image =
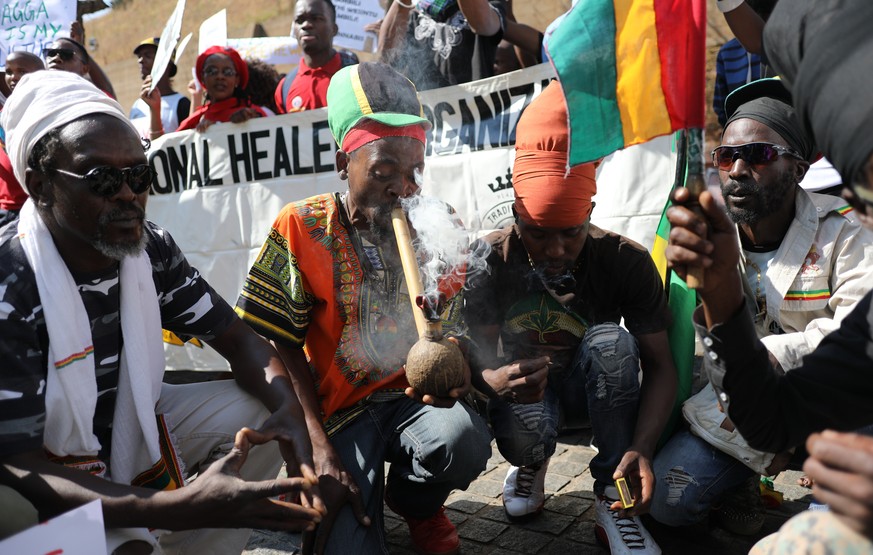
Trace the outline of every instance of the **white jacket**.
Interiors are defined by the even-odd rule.
[[[801,365],[802,357],[814,350],[823,337],[838,328],[841,321],[873,286],[873,232],[863,228],[849,205],[841,198],[807,192],[798,187],[796,191],[796,208],[795,217],[772,263],[766,273],[767,321],[774,320],[786,333],[779,335],[766,335],[766,328],[758,331],[762,341],[786,371]]]
[[[761,341],[787,371],[800,365],[803,356],[814,350],[824,336],[838,328],[841,321],[873,286],[873,233],[861,226],[850,206],[841,198],[807,192],[797,186],[795,196],[795,216],[772,262],[766,272],[765,289],[768,316],[756,326]],[[683,404],[683,413],[693,432],[712,445],[733,456],[757,472],[765,475],[774,455],[752,449],[737,431],[730,432],[720,427],[726,415],[719,410],[715,393],[710,384]],[[769,334],[771,322],[776,324],[786,333],[775,335]],[[752,293],[747,283],[747,296]]]

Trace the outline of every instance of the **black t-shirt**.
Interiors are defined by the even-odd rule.
[[[17,221],[0,229],[0,453],[9,454],[42,448],[45,419],[45,388],[48,359],[48,335],[34,274],[17,237]],[[158,296],[162,326],[183,338],[195,337],[207,341],[222,333],[237,319],[233,310],[189,264],[169,233],[148,221],[145,228],[148,240],[146,247]],[[93,430],[102,446],[100,459],[108,460],[120,358],[123,339],[121,335],[119,270],[117,266],[97,274],[73,274],[91,324],[98,398]]]
[[[410,13],[405,45],[401,53],[396,54],[392,64],[412,81],[420,91],[469,82],[492,76],[497,47],[503,37],[506,9],[505,0],[489,0],[489,5],[500,17],[500,29],[493,36],[482,36],[474,33],[457,5],[436,18],[417,9]]]
[[[573,274],[576,280],[573,299],[564,306],[544,289],[533,270],[515,225],[492,233],[483,239],[492,249],[488,259],[490,273],[469,280],[469,290],[466,294],[465,319],[470,327],[498,325],[506,361],[549,355],[556,369],[569,367],[572,357],[589,327],[606,322],[619,323],[623,317],[627,328],[634,336],[666,331],[671,319],[662,283],[649,253],[641,246],[626,238],[592,225]]]

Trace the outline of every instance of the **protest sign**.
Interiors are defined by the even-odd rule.
[[[376,34],[365,32],[364,27],[383,18],[385,11],[377,0],[335,0],[334,4],[336,12],[336,22],[339,30],[333,42],[334,46],[367,52],[376,52]]]
[[[173,53],[181,35],[181,28],[185,7],[186,0],[178,0],[178,1],[165,26],[161,34],[152,69],[150,74],[151,80],[150,93],[156,88],[161,78],[171,62],[173,61]]]
[[[5,71],[5,61],[8,54],[13,51],[26,51],[42,57],[42,50],[58,37],[69,37],[68,28],[76,18],[76,0],[4,0],[0,9],[0,65]]]
[[[183,55],[190,41],[193,36],[193,33],[189,33],[179,41],[174,57],[174,59],[180,59]]]
[[[148,217],[169,231],[191,263],[229,303],[234,304],[247,272],[280,209],[289,202],[317,194],[345,190],[345,183],[337,178],[335,166],[336,147],[328,127],[326,109],[320,109],[237,123],[214,124],[205,133],[185,132],[166,135],[155,141],[147,157],[157,176],[148,205]],[[512,222],[513,189],[511,184],[516,125],[525,107],[547,86],[553,72],[549,65],[543,65],[471,83],[421,93],[424,113],[434,126],[428,131],[423,193],[437,196],[454,207],[472,234],[481,234]],[[594,220],[645,245],[650,245],[672,181],[674,166],[669,139],[617,153],[604,161],[599,170],[599,186]],[[181,369],[226,369],[226,363],[211,350],[167,345],[168,368]]]
[[[226,45],[237,50],[243,58],[253,58],[260,59],[271,65],[298,65],[301,55],[297,41],[292,37],[262,37],[260,38],[230,38],[226,39]]]
[[[227,40],[227,32],[226,9],[222,9],[202,22],[199,28],[199,43],[198,54],[203,52],[212,46],[226,46]]]

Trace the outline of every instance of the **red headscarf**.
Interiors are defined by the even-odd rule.
[[[568,114],[565,100],[558,81],[553,81],[525,110],[516,128],[516,154],[512,180],[515,193],[515,208],[518,216],[526,222],[539,227],[556,228],[566,228],[578,226],[585,222],[591,211],[591,200],[596,191],[595,170],[598,163],[588,163],[574,167],[567,173],[568,145]]]
[[[223,54],[227,56],[232,60],[240,80],[239,87],[244,89],[248,85],[249,74],[247,65],[240,55],[235,49],[216,45],[207,49],[197,57],[195,66],[197,78],[201,85],[205,87],[203,75],[203,71],[206,59],[213,54]]]
[[[374,141],[393,136],[406,136],[417,140],[424,144],[426,140],[424,128],[420,125],[416,124],[405,126],[390,126],[364,117],[356,126],[349,130],[343,139],[343,143],[340,148],[345,152],[349,153],[364,145]]]
[[[195,128],[202,118],[216,122],[230,122],[230,116],[242,108],[248,107],[253,109],[259,113],[261,117],[265,117],[266,113],[261,107],[252,104],[248,99],[241,99],[235,96],[219,101],[211,101],[205,105],[200,107],[180,124],[177,130],[181,131]],[[203,71],[206,59],[213,54],[225,54],[232,60],[240,80],[239,87],[244,89],[247,84],[249,77],[247,65],[235,49],[218,46],[212,46],[199,55],[196,61],[196,73],[198,80],[203,86]]]

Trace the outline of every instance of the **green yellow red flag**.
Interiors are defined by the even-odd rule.
[[[579,0],[546,39],[548,54],[555,68],[567,101],[570,127],[569,166],[598,159],[616,150],[685,128],[704,127],[705,46],[706,0]]]

